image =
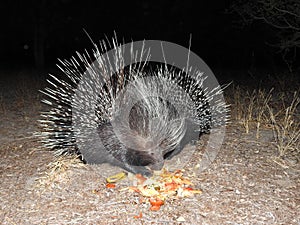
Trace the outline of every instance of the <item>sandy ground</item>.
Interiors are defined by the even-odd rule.
[[[167,200],[159,211],[149,211],[149,204],[137,193],[120,190],[130,184],[129,178],[123,180],[113,189],[106,189],[105,184],[105,178],[122,170],[121,169],[106,165],[85,165],[71,160],[61,161],[54,157],[52,153],[42,149],[32,133],[38,131],[37,124],[38,112],[41,108],[40,103],[33,101],[23,103],[7,105],[2,104],[0,123],[0,150],[1,154],[0,175],[1,179],[0,194],[0,224],[7,224],[296,224],[300,225],[300,161],[284,161],[276,159],[276,149],[271,130],[262,130],[260,139],[256,139],[254,133],[246,134],[240,125],[233,121],[228,125],[225,139],[217,158],[207,170],[200,172],[194,169],[201,147],[195,152],[195,156],[185,167],[185,175],[195,184],[195,188],[201,189],[203,193],[192,197],[179,199]],[[140,214],[142,218],[134,218]]]

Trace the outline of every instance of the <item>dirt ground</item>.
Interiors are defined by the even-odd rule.
[[[203,190],[202,194],[179,199],[167,200],[159,211],[150,211],[149,206],[138,193],[120,190],[131,183],[128,178],[118,183],[116,188],[108,190],[105,186],[105,178],[122,170],[108,165],[86,165],[70,160],[70,162],[59,162],[52,153],[42,149],[33,134],[38,131],[37,123],[38,113],[41,107],[37,97],[36,101],[24,99],[24,102],[11,98],[12,104],[6,104],[2,101],[0,119],[0,150],[1,154],[0,173],[1,180],[0,193],[0,224],[7,224],[236,224],[300,224],[300,163],[296,160],[280,160],[275,157],[276,148],[271,130],[266,129],[261,131],[261,138],[257,140],[254,133],[246,134],[239,124],[233,120],[228,126],[225,139],[216,159],[206,171],[199,172],[194,168],[197,163],[196,157],[185,165],[185,175],[195,184],[195,188]]]

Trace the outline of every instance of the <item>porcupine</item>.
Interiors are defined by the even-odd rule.
[[[191,69],[187,68],[183,70],[169,65],[165,62],[153,64],[150,60],[150,50],[145,50],[143,44],[139,52],[133,50],[131,44],[129,64],[125,63],[125,47],[117,43],[115,38],[112,45],[104,41],[98,46],[94,43],[94,50],[92,55],[87,52],[69,60],[60,61],[59,68],[66,74],[66,79],[60,79],[52,74],[48,82],[53,87],[48,87],[41,91],[49,98],[42,101],[51,106],[50,110],[42,113],[43,119],[39,121],[43,128],[40,137],[47,148],[54,149],[57,155],[73,153],[80,155],[83,161],[94,164],[109,163],[134,173],[139,173],[149,176],[153,170],[161,169],[165,159],[169,159],[180,152],[189,143],[198,139],[202,133],[207,133],[214,126],[220,126],[225,124],[227,119],[227,106],[220,102],[213,106],[208,103],[222,93],[222,88],[218,86],[211,90],[207,90],[202,86],[205,78],[201,72],[195,70],[192,78],[188,73]],[[214,112],[218,112],[219,117],[213,116]],[[107,46],[113,47],[109,52]],[[110,57],[107,53],[111,53]]]

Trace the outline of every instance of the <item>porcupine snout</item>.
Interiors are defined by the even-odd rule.
[[[129,127],[132,133],[136,134],[135,138],[133,138],[138,150],[142,155],[141,159],[148,159],[148,162],[146,166],[152,170],[160,170],[163,168],[165,159],[169,158],[176,148],[184,135],[185,131],[185,124],[183,119],[179,118],[174,107],[161,98],[158,97],[150,98],[145,101],[140,101],[132,107],[129,117]]]
[[[147,166],[152,170],[160,170],[163,168],[164,164],[164,153],[163,155],[164,149],[163,150],[161,146],[154,146],[154,143],[151,141],[146,144],[150,145],[145,147],[146,151],[145,151],[150,159],[151,159],[149,164]]]
[[[148,149],[145,151],[147,155],[147,156],[150,160],[149,159],[149,164],[146,166],[151,170],[160,170],[162,169],[164,165],[164,161],[163,152],[161,148],[159,147],[155,147],[157,148],[152,148]]]

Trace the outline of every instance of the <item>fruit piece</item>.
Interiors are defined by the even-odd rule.
[[[107,178],[106,181],[109,183],[115,183],[120,180],[126,177],[126,173],[125,172],[121,172],[119,173],[114,175]]]
[[[165,183],[165,190],[168,191],[176,190],[179,186],[178,183],[177,183],[173,181],[169,183]]]
[[[139,189],[143,196],[148,197],[156,196],[159,195],[159,192],[153,188],[148,188],[140,187]]]
[[[111,183],[107,183],[106,186],[106,188],[115,188],[117,186],[115,184]]]
[[[160,199],[157,198],[153,199],[153,198],[149,200],[149,201],[151,205],[150,210],[155,211],[159,210],[160,208],[164,203],[164,201]]]
[[[158,211],[160,208],[160,206],[151,206],[150,209],[152,211]]]
[[[138,184],[142,184],[148,179],[146,178],[140,174],[136,174],[136,178],[138,179]]]
[[[142,212],[140,212],[139,215],[134,216],[135,220],[136,219],[142,218]]]

